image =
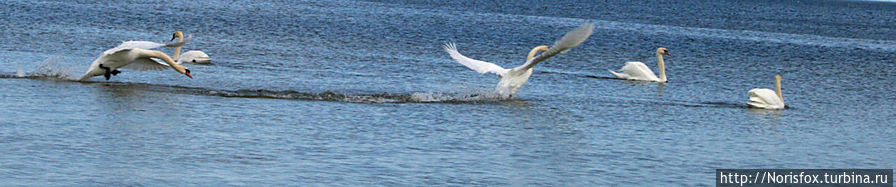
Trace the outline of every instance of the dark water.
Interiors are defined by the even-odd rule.
[[[275,2],[216,1],[198,2],[158,1],[0,1],[0,99],[0,185],[292,185],[301,184],[346,185],[526,185],[555,186],[636,185],[713,185],[715,168],[896,168],[896,109],[896,3],[823,1],[700,1],[694,2],[564,1],[545,3],[526,1],[304,1]],[[166,41],[176,29],[195,36],[185,49],[201,49],[212,56],[214,65],[189,65],[195,78],[191,80],[172,71],[146,72],[126,71],[108,82],[98,77],[84,83],[67,80],[81,75],[99,53],[126,40]],[[439,45],[455,41],[464,55],[510,67],[521,64],[530,47],[549,44],[569,30],[585,22],[596,24],[595,34],[582,45],[535,68],[535,73],[514,99],[504,100],[488,96],[498,79],[492,75],[480,75],[452,61]],[[625,61],[642,61],[655,69],[654,49],[666,46],[674,56],[665,60],[670,81],[664,85],[611,79],[607,69],[619,69]],[[772,88],[775,74],[783,75],[784,98],[790,109],[774,111],[745,108],[749,88]]]

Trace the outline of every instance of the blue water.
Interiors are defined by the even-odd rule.
[[[580,186],[611,185],[713,185],[716,168],[896,168],[896,93],[896,3],[861,1],[735,1],[651,2],[565,0],[548,3],[524,1],[295,1],[284,2],[210,1],[197,2],[145,1],[8,1],[0,1],[0,150],[0,184],[37,186],[208,185],[493,185]],[[194,80],[171,71],[143,72],[125,70],[108,81],[96,76],[89,82],[73,82],[101,52],[127,40],[166,41],[176,29],[194,37],[185,50],[202,50],[212,56],[212,65],[189,64]],[[564,33],[586,22],[596,24],[595,34],[580,46],[536,66],[534,75],[512,99],[470,96],[491,93],[498,79],[493,75],[480,75],[454,62],[440,46],[453,41],[464,55],[510,67],[522,64],[527,51],[537,45],[550,45]],[[669,83],[661,84],[614,80],[606,70],[620,68],[627,61],[642,61],[655,69],[655,48],[667,47],[673,56],[665,59]],[[748,89],[772,87],[775,74],[783,75],[783,94],[789,109],[776,111],[746,108]]]

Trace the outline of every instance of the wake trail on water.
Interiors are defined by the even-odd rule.
[[[294,90],[241,89],[234,90],[216,89],[159,84],[104,81],[78,81],[68,68],[58,68],[55,64],[50,63],[41,66],[31,73],[27,73],[20,69],[14,73],[0,74],[0,78],[10,79],[14,78],[61,81],[88,84],[100,84],[110,87],[118,87],[118,89],[126,89],[194,95],[241,98],[257,98],[276,99],[322,101],[358,103],[447,103],[464,104],[497,103],[515,99],[503,97],[493,90],[470,90],[453,93],[445,92],[416,92],[408,94],[396,93],[356,94],[329,91],[318,93],[305,92]]]
[[[664,99],[663,100],[657,99],[629,98],[631,97],[603,97],[610,100],[606,101],[609,103],[617,103],[614,105],[623,106],[631,105],[662,106],[674,106],[681,107],[704,108],[750,108],[743,102],[719,101],[688,101],[684,100]]]
[[[556,74],[570,76],[587,78],[596,79],[617,80],[625,80],[614,77],[606,76],[600,76],[593,74],[589,73],[577,72],[554,71],[550,71],[544,70],[545,71],[541,71],[538,73],[545,74]]]
[[[77,81],[71,74],[67,73],[67,69],[55,69],[52,64],[42,66],[32,73],[26,73],[20,69],[14,73],[0,73],[0,78],[10,79],[14,78],[61,81],[88,84],[98,84],[119,89],[126,89],[192,95],[241,98],[255,98],[337,102],[360,103],[438,103],[461,104],[498,104],[510,101],[518,101],[517,99],[504,97],[491,89],[450,89],[461,91],[453,92],[429,92],[397,93],[383,93],[365,94],[343,93],[332,91],[327,91],[320,93],[305,92],[296,90],[241,89],[232,90],[159,84],[103,81]],[[743,102],[712,101],[699,102],[678,100],[660,100],[625,98],[614,98],[609,98],[623,105],[630,104],[659,105],[690,107],[731,108],[749,108]]]

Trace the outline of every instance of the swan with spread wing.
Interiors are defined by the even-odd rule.
[[[500,77],[499,82],[496,87],[497,93],[504,97],[512,97],[529,78],[533,72],[532,69],[536,64],[556,55],[564,53],[577,46],[583,42],[593,33],[594,25],[590,23],[585,24],[565,34],[560,40],[556,41],[552,47],[540,46],[533,48],[527,56],[527,60],[523,65],[510,69],[506,69],[493,63],[472,59],[459,53],[455,44],[451,43],[445,44],[444,48],[455,61],[481,74],[491,73],[496,74]],[[538,53],[544,51],[539,56],[534,56]]]
[[[176,62],[170,57],[164,53],[156,50],[150,49],[162,47],[178,47],[182,46],[188,42],[189,40],[173,43],[164,44],[146,41],[127,41],[114,48],[104,51],[90,66],[88,70],[78,81],[84,81],[92,77],[103,75],[107,81],[112,76],[121,73],[117,69],[122,68],[140,71],[157,70],[162,70],[171,68],[178,72],[187,76],[192,79],[189,69]],[[153,58],[162,60],[162,62],[156,62]]]

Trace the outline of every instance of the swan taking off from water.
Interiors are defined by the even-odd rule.
[[[496,91],[503,97],[512,97],[517,90],[528,80],[532,73],[532,68],[540,62],[553,56],[564,53],[585,41],[593,33],[594,25],[590,23],[585,24],[565,34],[560,40],[556,41],[552,47],[542,46],[538,46],[531,50],[527,57],[527,61],[522,65],[509,70],[492,63],[477,60],[469,58],[459,53],[454,43],[449,43],[445,44],[444,48],[455,61],[481,74],[490,73],[496,74],[501,78],[496,87]],[[536,52],[545,51],[536,57]]]
[[[202,64],[210,63],[211,61],[210,57],[205,53],[201,51],[197,50],[191,50],[181,54],[182,46],[177,46],[173,58],[176,59],[177,63],[181,64],[185,62],[197,63]],[[175,31],[172,37],[172,42],[176,38],[178,42],[182,42],[184,37],[182,31]]]
[[[769,89],[761,88],[755,88],[748,91],[750,102],[747,102],[748,106],[757,108],[770,109],[784,109],[785,105],[783,99],[781,88],[781,81],[782,77],[779,75],[775,75],[775,86],[776,92]]]
[[[664,83],[667,81],[664,64],[663,58],[663,54],[672,56],[665,48],[658,48],[656,52],[658,62],[659,78],[642,62],[626,62],[623,68],[621,68],[622,73],[618,73],[611,70],[608,71],[615,76],[620,79],[657,82]]]
[[[121,68],[141,71],[152,70],[163,70],[168,68],[172,68],[179,73],[186,75],[192,79],[189,69],[177,63],[170,57],[162,52],[150,49],[161,47],[179,47],[187,43],[190,40],[165,44],[146,41],[127,41],[114,48],[104,51],[91,65],[86,73],[78,81],[84,81],[91,77],[103,75],[107,81],[112,76],[121,72],[116,69]],[[153,60],[153,58],[161,59],[164,63]]]

